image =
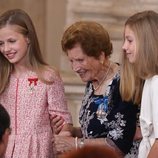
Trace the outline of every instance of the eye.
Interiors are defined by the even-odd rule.
[[[85,60],[81,59],[76,60],[80,63],[81,63]]]
[[[73,60],[69,60],[71,64],[72,62],[73,64]]]
[[[15,43],[17,41],[14,39],[9,39],[10,44],[11,43]]]
[[[129,40],[128,38],[128,42],[131,43],[134,41],[130,39]]]
[[[1,47],[4,43],[5,42],[0,41],[0,45]]]
[[[128,43],[132,43],[133,42],[133,38],[131,37],[126,37],[126,39]]]

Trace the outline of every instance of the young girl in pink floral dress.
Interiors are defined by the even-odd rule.
[[[4,13],[0,17],[0,86],[0,101],[4,106],[10,114],[11,120],[12,133],[9,140],[8,147],[6,153],[6,158],[51,158],[55,157],[54,153],[53,140],[53,129],[51,126],[51,118],[57,114],[63,117],[65,121],[62,131],[66,131],[69,135],[69,130],[71,126],[71,118],[69,113],[67,107],[66,101],[64,95],[64,89],[62,81],[57,71],[53,69],[44,61],[40,50],[38,41],[36,33],[34,27],[30,18],[24,11],[17,9],[13,10],[10,10]]]

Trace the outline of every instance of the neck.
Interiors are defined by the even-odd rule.
[[[27,72],[31,70],[31,68],[29,66],[19,65],[18,66],[14,66],[13,73],[16,77],[20,77],[21,75],[26,73]]]
[[[111,61],[107,69],[106,68],[106,72],[101,73],[104,74],[105,74],[100,81],[98,80],[94,82],[93,83],[93,87],[96,92],[101,86],[104,82],[108,76],[111,66]],[[97,86],[96,84],[97,82]],[[96,86],[95,87],[95,85],[96,85]]]

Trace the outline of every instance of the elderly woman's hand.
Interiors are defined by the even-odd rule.
[[[75,138],[74,137],[70,137],[62,136],[55,135],[54,141],[57,154],[62,154],[62,153],[70,151],[75,148]]]

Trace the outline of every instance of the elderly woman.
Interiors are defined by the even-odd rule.
[[[77,148],[83,145],[91,145],[95,144],[101,145],[106,147],[110,147],[121,157],[128,153],[132,145],[133,140],[136,128],[136,122],[137,106],[131,102],[127,102],[122,100],[119,92],[119,80],[120,76],[119,71],[119,65],[109,60],[109,58],[112,53],[112,46],[108,32],[99,24],[95,22],[87,21],[81,21],[73,24],[64,32],[62,40],[62,48],[68,57],[72,67],[73,71],[77,73],[81,77],[82,81],[87,83],[84,97],[80,111],[79,118],[80,123],[82,127],[74,127],[73,132],[73,137],[56,137],[56,147],[58,152],[63,152],[71,149],[76,146]],[[55,115],[54,118],[57,128],[55,129],[59,131],[61,123]]]

